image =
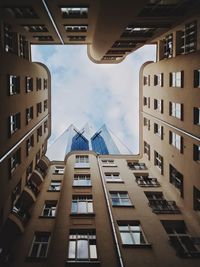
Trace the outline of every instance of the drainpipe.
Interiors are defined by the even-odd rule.
[[[124,265],[120,249],[119,244],[117,237],[117,236],[114,223],[112,212],[109,200],[109,197],[106,188],[104,176],[102,171],[100,163],[100,159],[98,155],[97,156],[98,167],[99,169],[100,175],[103,186],[104,194],[105,194],[106,202],[108,210],[111,223],[112,230],[114,238],[114,240],[118,256],[119,257],[120,267],[124,267]]]

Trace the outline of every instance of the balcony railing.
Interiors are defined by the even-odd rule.
[[[179,208],[177,206],[175,201],[168,201],[163,199],[159,200],[156,200],[152,199],[154,200],[149,200],[149,205],[152,209],[153,212],[157,214],[177,214],[181,213]]]
[[[136,181],[139,186],[142,187],[160,187],[160,183],[158,182],[157,178],[143,177],[136,177]]]
[[[32,192],[35,196],[36,198],[39,193],[40,192],[37,186],[35,185],[30,181],[28,181],[26,185],[26,187],[28,187]]]

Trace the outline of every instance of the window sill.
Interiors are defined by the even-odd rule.
[[[38,257],[31,257],[27,256],[25,261],[32,262],[43,262],[47,260],[47,257],[39,258],[41,257],[36,258]]]
[[[74,265],[78,267],[79,265],[80,267],[84,265],[85,266],[89,266],[87,265],[94,266],[99,266],[101,262],[97,260],[91,261],[79,261],[67,260],[66,263],[67,266]]]
[[[148,243],[146,244],[122,244],[122,247],[127,248],[140,248],[138,249],[143,248],[152,248],[152,244]]]
[[[134,208],[134,205],[112,205],[112,207],[123,207],[124,208],[125,207],[130,208]]]
[[[82,188],[91,188],[93,186],[91,185],[72,185],[73,188],[77,188],[75,187]]]
[[[60,192],[62,190],[47,190],[47,192]]]
[[[122,181],[109,180],[106,180],[107,183],[124,183],[124,181],[120,180]]]
[[[94,217],[95,215],[95,213],[70,213],[70,216],[75,217]]]
[[[56,216],[41,216],[43,215],[39,216],[39,218],[50,219],[55,219]]]

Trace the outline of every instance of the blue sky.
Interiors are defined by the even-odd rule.
[[[71,46],[40,45],[42,46],[32,46],[32,60],[38,62],[43,62],[50,69],[52,80],[52,134],[49,143],[52,143],[70,124],[74,124],[78,128],[82,128],[87,122],[93,125],[95,129],[99,129],[104,123],[109,127],[122,142],[128,146],[133,153],[138,153],[139,135],[139,124],[138,120],[139,114],[138,110],[139,98],[139,88],[138,84],[139,70],[143,63],[150,60],[155,60],[155,46],[151,45],[145,46],[128,56],[122,63],[116,64],[96,64],[90,61],[87,55],[87,47],[75,45]]]

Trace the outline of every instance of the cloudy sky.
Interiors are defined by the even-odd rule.
[[[138,80],[140,66],[145,62],[151,60],[155,60],[155,48],[153,45],[145,46],[127,57],[122,63],[116,64],[95,64],[91,62],[87,56],[86,46],[80,46],[76,45],[72,46],[44,46],[32,46],[32,60],[45,63],[50,70],[52,78],[52,134],[49,143],[52,143],[70,124],[74,124],[77,128],[81,128],[88,122],[97,130],[105,123],[108,127],[122,142],[128,146],[133,153],[138,153],[139,134],[138,129],[138,95],[139,91]]]

